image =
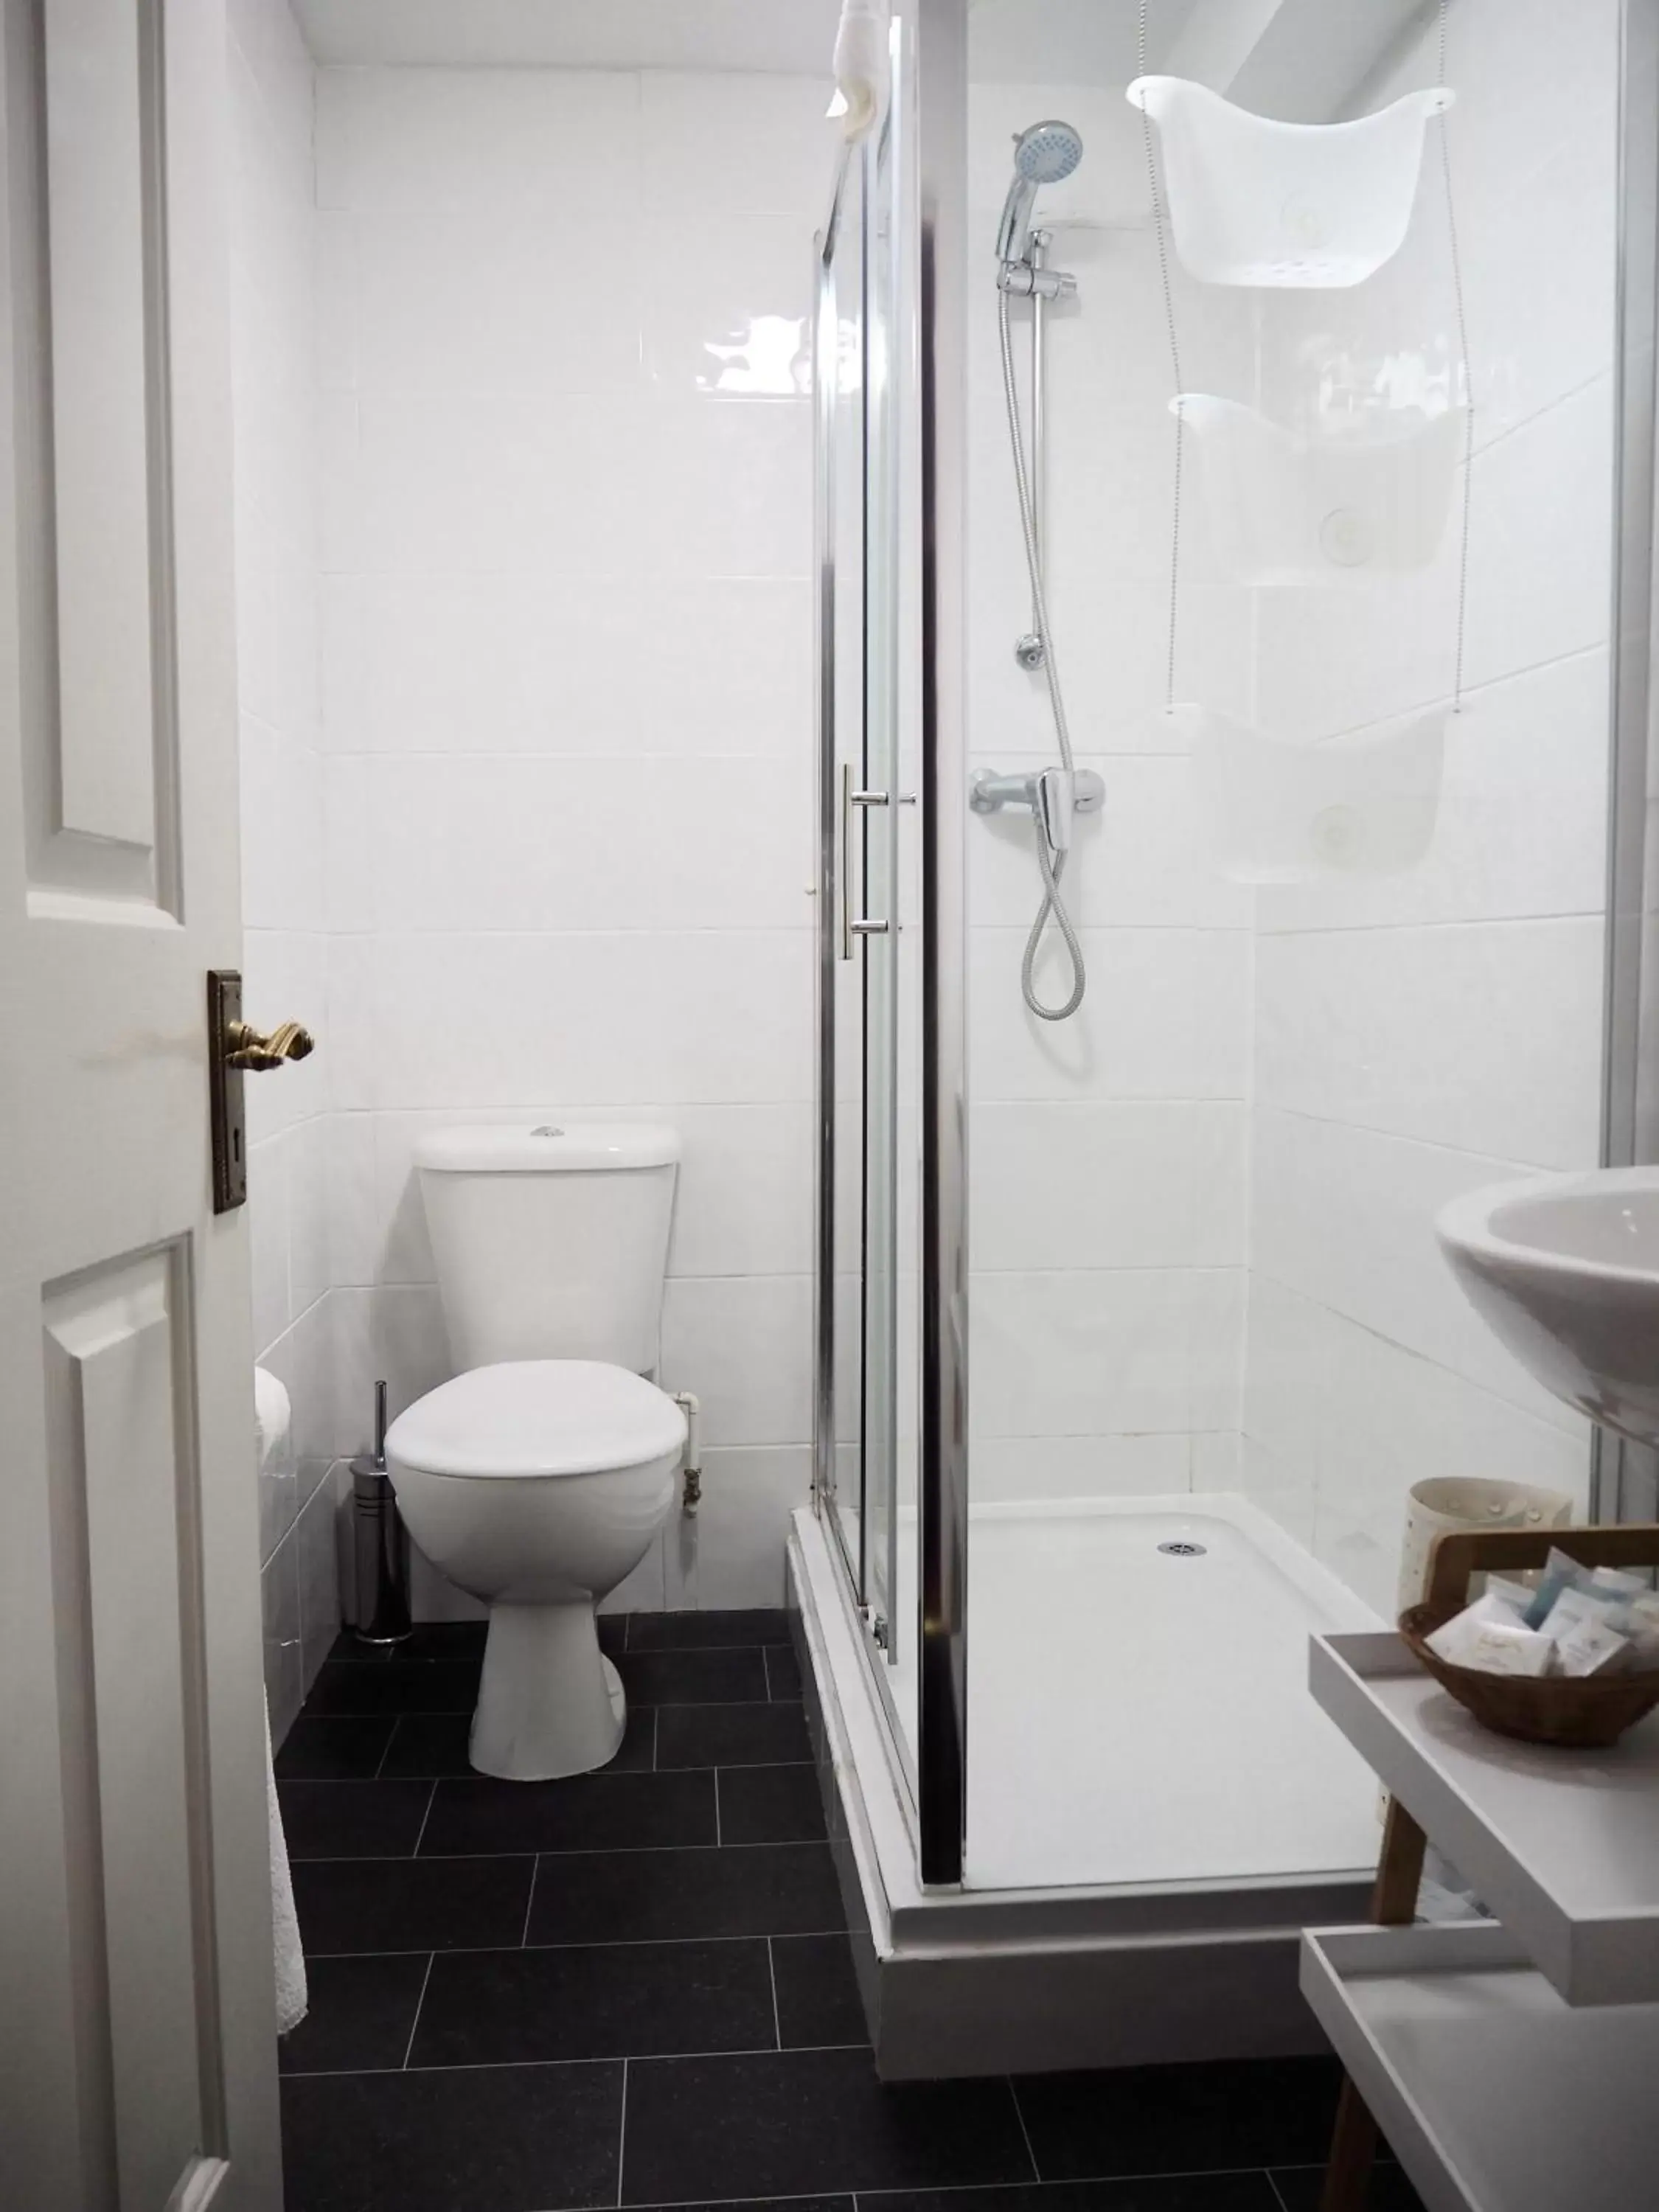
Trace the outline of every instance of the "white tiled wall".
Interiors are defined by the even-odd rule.
[[[1050,599],[1079,758],[1105,778],[1104,813],[1079,825],[1068,884],[1091,969],[1080,1016],[1045,1026],[1020,1007],[1018,963],[1036,882],[1029,821],[970,824],[974,1490],[982,1498],[1243,1486],[1373,1603],[1391,1607],[1406,1488],[1431,1474],[1503,1474],[1583,1494],[1585,1430],[1527,1379],[1466,1307],[1434,1247],[1431,1222],[1444,1200],[1481,1181],[1596,1158],[1603,933],[1614,46],[1613,0],[1565,13],[1462,0],[1450,13],[1451,137],[1476,417],[1463,713],[1452,723],[1433,848],[1409,873],[1256,890],[1210,874],[1195,846],[1185,762],[1163,717],[1170,512],[1170,357],[1139,137],[1117,88],[979,86],[973,90],[970,194],[985,283],[974,297],[970,690],[975,764],[1033,767],[1054,757],[1042,686],[1012,659],[1028,607],[995,355],[991,244],[1013,132],[1045,112],[1081,126],[1083,165],[1041,203],[1080,296],[1053,315],[1050,362]],[[1197,490],[1184,503],[1176,693],[1302,740],[1327,738],[1445,698],[1458,603],[1455,528],[1430,572],[1370,590],[1248,592],[1214,573]],[[1227,295],[1174,276],[1182,386],[1248,400],[1297,428],[1328,428],[1414,392],[1443,405],[1457,371],[1457,325],[1435,140],[1415,221],[1398,260],[1351,293]],[[1432,29],[1357,95],[1362,111],[1433,77]]]
[[[331,1283],[324,762],[318,704],[313,64],[285,0],[235,0],[229,10],[228,61],[234,184],[232,276],[246,1014],[261,1025],[299,1018],[319,1035],[315,1057],[246,1084],[253,1307],[258,1357],[290,1393],[293,1432],[261,1476],[261,1519],[267,1684],[274,1731],[281,1737],[337,1629]]]
[[[970,744],[974,767],[1033,769],[1057,758],[1042,678],[1018,668],[1012,647],[1030,618],[997,348],[994,239],[1009,174],[1009,138],[1040,116],[1063,115],[1083,131],[1083,165],[1040,200],[1055,264],[1077,274],[1079,298],[1051,313],[1048,380],[1048,578],[1052,623],[1078,760],[1105,781],[1103,811],[1079,820],[1064,889],[1090,967],[1088,995],[1075,1018],[1054,1025],[1031,1017],[1020,1000],[1020,955],[1040,890],[1029,814],[969,823],[973,1489],[977,1499],[1176,1491],[1212,1481],[1236,1457],[1244,1300],[1253,896],[1206,870],[1194,845],[1181,738],[1164,715],[1174,451],[1170,355],[1140,129],[1119,87],[981,84],[970,92]],[[1190,555],[1184,567],[1178,681],[1216,705],[1249,709],[1251,610]],[[1206,293],[1176,277],[1183,373],[1225,390],[1252,371],[1252,325],[1239,297]],[[1051,946],[1038,967],[1044,997],[1063,996],[1067,972]],[[1024,307],[1015,308],[1015,357],[1024,379],[1030,329]]]
[[[410,1148],[422,1128],[454,1119],[666,1119],[684,1142],[663,1329],[662,1381],[703,1401],[706,1503],[695,1527],[677,1522],[617,1602],[727,1606],[780,1600],[785,1519],[809,1484],[811,990],[810,428],[804,354],[812,232],[823,210],[831,153],[820,83],[757,76],[328,69],[318,79],[322,483],[320,622],[335,1079],[333,1267],[338,1433],[350,1441],[375,1374],[389,1376],[393,1410],[449,1371]]]
[[[1544,1483],[1582,1498],[1588,1465],[1585,1426],[1538,1389],[1476,1321],[1453,1285],[1431,1238],[1434,1212],[1462,1189],[1532,1170],[1593,1164],[1597,1156],[1605,841],[1616,6],[1604,0],[1563,12],[1464,0],[1449,15],[1448,77],[1458,95],[1447,126],[1465,285],[1476,435],[1472,483],[1465,711],[1449,724],[1442,807],[1431,854],[1409,874],[1263,890],[1258,902],[1244,1464],[1246,1486],[1372,1603],[1391,1611],[1407,1487],[1427,1475],[1492,1474]],[[1445,698],[1453,665],[1456,586],[1455,529],[1432,571],[1390,590],[1261,595],[1258,714],[1298,737],[1324,736]],[[1260,324],[1262,404],[1287,421],[1336,417],[1410,385],[1443,398],[1458,356],[1443,194],[1431,159],[1411,234],[1395,264],[1354,292],[1271,301]],[[1361,94],[1366,109],[1433,78],[1433,30]]]

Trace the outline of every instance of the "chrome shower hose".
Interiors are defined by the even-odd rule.
[[[1039,811],[1033,806],[1033,822],[1042,890],[1042,901],[1025,945],[1021,968],[1021,988],[1026,1006],[1036,1017],[1047,1021],[1066,1020],[1079,1008],[1086,991],[1086,969],[1079,939],[1062,899],[1060,886],[1067,855],[1052,850]],[[1061,764],[1069,774],[1073,767],[1073,751],[1047,604],[1041,551],[1037,541],[1034,505],[1014,370],[1009,293],[999,289],[999,325],[1002,377],[1023,536],[1037,631],[1043,646],[1043,665]],[[1072,972],[1072,988],[1062,1004],[1048,1005],[1037,995],[1034,967],[1051,917],[1063,939]]]

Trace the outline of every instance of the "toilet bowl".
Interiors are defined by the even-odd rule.
[[[445,1127],[426,1134],[415,1152],[455,1376],[403,1412],[386,1434],[387,1470],[412,1540],[439,1571],[488,1607],[490,1621],[469,1755],[477,1771],[515,1780],[556,1778],[602,1766],[618,1749],[627,1717],[623,1683],[598,1646],[595,1607],[641,1562],[671,1509],[687,1430],[682,1410],[653,1381],[679,1140],[672,1128],[631,1125],[562,1126],[552,1119],[533,1125]]]
[[[476,1770],[509,1779],[547,1779],[591,1771],[615,1755],[625,1726],[626,1702],[617,1669],[598,1648],[595,1606],[639,1564],[671,1509],[687,1428],[679,1406],[645,1378],[605,1362],[547,1360],[495,1364],[466,1372],[412,1404],[388,1430],[386,1460],[401,1511],[415,1542],[439,1571],[489,1607],[489,1628],[469,1754]]]

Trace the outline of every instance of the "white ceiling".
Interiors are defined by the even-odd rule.
[[[740,70],[809,75],[828,82],[840,0],[293,0],[313,54],[323,63]],[[1147,66],[1194,76],[1268,113],[1315,120],[1341,112],[1341,99],[1425,0],[1149,0]],[[1136,73],[1138,0],[970,0],[969,74],[978,82],[1122,85]]]
[[[325,63],[379,63],[414,65],[700,69],[766,71],[829,76],[840,0],[293,0],[313,54]]]
[[[733,70],[828,76],[841,0],[294,0],[313,53],[323,63],[495,66],[506,65]],[[1122,83],[1134,74],[1137,0],[971,0],[970,70],[981,81]],[[1151,0],[1152,64],[1162,60],[1198,0]]]
[[[970,0],[969,74],[983,82],[1081,83],[1122,86],[1137,76],[1138,9],[1135,0]],[[1198,0],[1149,0],[1147,69],[1161,69]]]

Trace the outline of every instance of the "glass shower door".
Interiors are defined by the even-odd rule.
[[[892,234],[886,137],[849,150],[819,251],[815,341],[818,495],[820,1073],[818,1483],[871,1641],[890,1666],[896,1658],[903,1630],[896,1608],[896,1256],[897,817],[891,440],[886,406],[886,310]]]

